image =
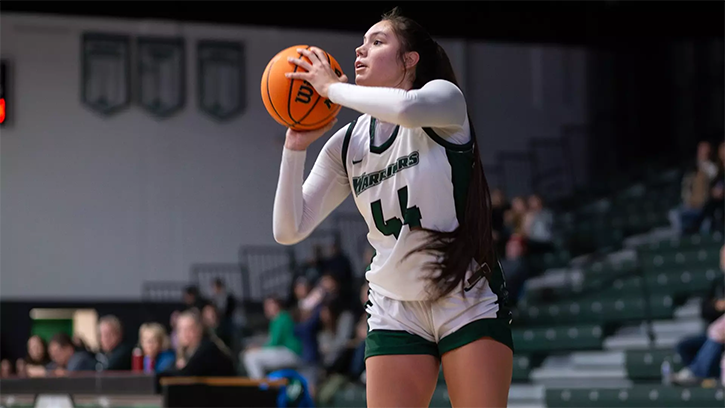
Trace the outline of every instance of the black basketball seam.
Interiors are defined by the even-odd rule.
[[[299,122],[295,120],[291,113],[291,108],[292,94],[294,87],[294,83],[296,79],[292,79],[291,81],[288,98],[288,114],[289,118],[293,121],[295,125],[300,123]],[[299,67],[296,63],[294,66],[293,72],[295,72],[296,73]],[[304,54],[298,53],[298,58],[302,59],[303,55]],[[310,48],[309,44],[306,48],[306,50]]]
[[[294,88],[294,80],[293,78],[290,88],[288,99],[288,113],[289,117],[293,120],[295,125],[300,125],[303,120],[311,114],[315,107],[319,102],[322,97],[318,92],[318,96],[316,100],[307,112],[298,120],[292,117],[291,110],[292,93]],[[335,112],[333,111],[326,116],[322,119],[316,122],[308,124],[301,125],[307,127],[314,126],[317,124],[322,123],[329,119]],[[324,51],[329,64],[331,64],[331,60],[329,54]],[[298,67],[295,63],[294,71],[292,72],[297,72]],[[300,52],[299,56],[301,59],[302,55]],[[307,46],[306,49],[308,49],[312,46]]]
[[[309,125],[313,126],[317,124],[325,121],[338,112],[339,112],[342,107],[338,105],[338,109],[335,111],[330,112],[329,114],[319,121],[311,124]],[[327,57],[327,62],[331,67],[332,65],[332,61],[330,58],[330,54],[327,53],[327,51],[322,51],[324,52],[326,57]]]
[[[302,118],[301,117],[299,121],[295,121],[296,124],[300,124],[314,109],[315,107],[318,103],[321,98],[318,93],[318,97],[317,99],[310,108],[307,113],[304,114]]]
[[[305,124],[302,126],[313,126],[317,124],[321,123],[325,121],[336,113],[334,110],[333,112],[329,113],[326,117],[316,122],[314,122],[309,124]],[[337,112],[339,112],[339,104],[338,107]]]
[[[272,63],[267,71],[265,82],[266,87],[268,96],[268,99],[272,108],[277,116],[286,126],[291,127],[293,127],[285,120],[281,116],[277,110],[272,99],[269,87],[269,78],[272,68],[275,65],[273,64]]]
[[[319,121],[305,125],[306,126],[314,126],[320,123],[322,123],[326,121],[332,116],[336,113],[333,111]],[[318,103],[321,98],[319,95],[318,99],[308,113],[301,119],[300,118],[300,122],[306,118],[311,112],[314,108],[314,106]],[[331,60],[329,55],[326,51],[325,54],[328,60],[328,63],[331,64]],[[339,112],[339,109],[336,111]],[[299,122],[296,123],[299,124]]]

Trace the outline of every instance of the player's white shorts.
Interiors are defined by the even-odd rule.
[[[392,299],[369,289],[366,310],[368,314],[368,336],[366,342],[365,357],[395,354],[429,354],[439,357],[447,352],[484,337],[489,337],[508,346],[513,350],[513,344],[510,327],[511,321],[511,314],[508,307],[499,307],[506,302],[505,283],[497,285],[500,290],[492,291],[487,281],[483,280],[475,286],[487,285],[483,290],[466,292],[464,298],[462,290],[457,290],[435,302],[421,301],[403,301]]]

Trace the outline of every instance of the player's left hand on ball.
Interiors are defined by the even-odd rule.
[[[310,49],[297,49],[297,51],[309,59],[309,62],[301,58],[288,58],[289,62],[294,63],[308,72],[303,72],[299,71],[285,74],[287,78],[307,80],[314,88],[323,98],[327,98],[329,85],[338,82],[347,82],[348,78],[344,74],[338,77],[330,65],[325,53],[320,49],[316,47],[310,47]]]

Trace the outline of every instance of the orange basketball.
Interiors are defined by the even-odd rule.
[[[288,48],[280,52],[271,59],[263,73],[261,84],[261,93],[263,102],[268,112],[276,121],[284,126],[297,130],[313,130],[323,127],[336,117],[342,106],[332,103],[329,99],[321,97],[307,81],[285,77],[285,73],[292,72],[303,69],[295,64],[288,61],[288,57],[303,58],[309,63],[309,59],[296,51],[297,48],[307,49],[311,47],[307,45],[296,45]],[[331,66],[338,76],[342,76],[342,70],[339,64],[332,56],[325,52]]]

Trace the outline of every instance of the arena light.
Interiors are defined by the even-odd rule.
[[[7,85],[6,80],[7,72],[6,61],[0,61],[0,126],[4,125],[6,121],[6,100],[7,96],[6,95]]]

